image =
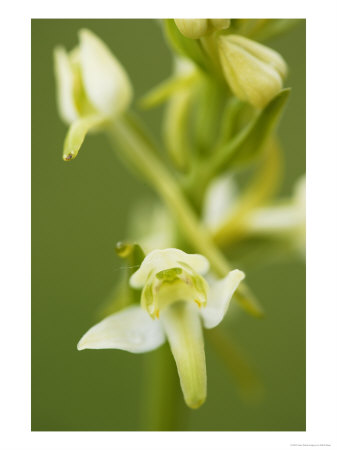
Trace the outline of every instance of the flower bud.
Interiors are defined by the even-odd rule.
[[[210,33],[222,29],[227,29],[230,25],[230,19],[174,19],[177,27],[179,30],[185,37],[193,39],[198,39]]]
[[[287,73],[287,67],[285,62],[281,56],[275,51],[259,43],[238,35],[229,35],[219,37],[219,51],[222,68],[227,81],[233,92],[240,100],[248,102],[257,108],[262,108],[282,89],[283,81]]]
[[[81,30],[79,34],[80,44],[68,54],[62,47],[56,48],[54,54],[57,95],[57,101],[60,117],[70,126],[64,143],[63,160],[68,161],[73,160],[77,155],[87,133],[98,129],[124,112],[129,106],[132,95],[132,88],[128,77],[124,69],[105,44],[89,30]]]
[[[57,87],[57,101],[61,118],[69,124],[79,118],[94,114],[100,114],[110,118],[118,115],[127,109],[131,100],[132,90],[129,79],[124,69],[105,44],[98,37],[88,30],[81,30],[79,34],[80,42],[78,46],[68,54],[63,48],[56,48],[55,53],[55,72]]]

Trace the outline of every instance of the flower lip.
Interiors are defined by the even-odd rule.
[[[239,270],[233,270],[224,278],[216,281],[209,287],[207,282],[200,273],[209,268],[208,260],[201,255],[189,255],[180,250],[179,249],[155,250],[146,256],[137,272],[133,273],[133,287],[143,287],[141,295],[141,306],[132,305],[108,317],[93,327],[83,336],[78,345],[79,350],[87,348],[97,349],[102,348],[115,348],[137,353],[151,351],[168,341],[177,366],[181,386],[186,404],[193,409],[200,407],[206,398],[207,390],[206,364],[202,328],[213,328],[220,323],[227,311],[232,296],[245,274]]]

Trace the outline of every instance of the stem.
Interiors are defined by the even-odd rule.
[[[200,222],[186,199],[177,183],[170,173],[162,163],[144,135],[139,129],[134,127],[131,121],[125,115],[119,119],[113,122],[108,130],[110,138],[117,144],[116,148],[121,159],[144,177],[154,189],[164,202],[169,209],[179,225],[182,232],[189,243],[200,253],[207,257],[215,273],[220,277],[224,277],[232,269],[219,249],[215,244],[210,235]],[[255,298],[249,298],[248,290],[241,285],[238,289],[236,297],[243,308],[250,313],[256,316],[262,316],[262,311]]]
[[[176,367],[171,352],[167,343],[164,346],[152,353],[144,356],[145,360],[145,368],[143,376],[144,385],[143,394],[140,429],[143,431],[181,431],[186,428],[184,420],[188,409],[184,404],[182,396]]]

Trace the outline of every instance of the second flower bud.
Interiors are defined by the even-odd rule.
[[[254,41],[238,35],[229,35],[219,37],[219,53],[221,65],[226,79],[232,91],[240,100],[248,102],[257,108],[263,108],[282,89],[283,81],[287,74],[287,66],[284,60],[279,53],[261,44]]]

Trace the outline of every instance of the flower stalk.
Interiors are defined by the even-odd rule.
[[[134,353],[144,353],[159,349],[144,379],[147,386],[147,430],[179,430],[177,415],[182,399],[177,394],[178,377],[186,405],[191,409],[197,409],[206,401],[207,379],[203,329],[216,328],[226,315],[232,296],[247,313],[257,317],[263,317],[263,310],[243,280],[245,275],[241,270],[233,269],[222,251],[251,235],[286,239],[303,254],[305,241],[305,201],[304,180],[295,190],[294,198],[282,205],[266,204],[274,192],[279,176],[279,151],[274,138],[275,130],[289,95],[289,89],[282,89],[288,66],[277,52],[251,39],[256,34],[272,34],[280,25],[279,20],[213,19],[166,19],[164,28],[171,45],[180,54],[174,76],[149,93],[141,103],[146,109],[168,101],[162,129],[165,144],[172,164],[170,168],[140,121],[129,109],[133,93],[129,78],[123,67],[102,41],[89,30],[79,31],[79,45],[69,53],[59,46],[54,53],[59,115],[69,127],[64,144],[63,159],[69,162],[76,157],[88,132],[105,131],[119,157],[135,174],[147,182],[162,201],[160,226],[146,215],[146,229],[138,240],[119,243],[116,247],[117,254],[130,264],[124,278],[115,291],[115,302],[105,318],[88,330],[79,341],[77,349],[119,349]],[[216,332],[209,332],[208,336],[221,357],[225,359],[242,387],[247,387],[254,377],[250,369],[229,342]],[[234,180],[235,172],[246,167],[253,170],[252,182],[238,195]],[[185,253],[179,247],[199,253]],[[158,242],[158,229],[164,238]]]
[[[115,149],[122,160],[137,173],[142,175],[161,198],[175,218],[178,225],[186,240],[199,252],[208,258],[215,273],[220,277],[227,275],[231,269],[230,265],[213,241],[210,235],[200,222],[183,194],[181,189],[173,177],[160,160],[138,129],[134,127],[132,121],[126,116],[125,116],[113,122],[108,129],[108,135],[113,141]],[[235,297],[241,307],[250,314],[259,317],[263,316],[263,312],[262,308],[250,291],[247,286],[242,285],[239,289]]]

